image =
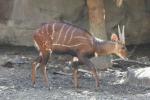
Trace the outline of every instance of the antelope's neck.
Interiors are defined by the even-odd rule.
[[[104,41],[100,40],[102,41],[95,39],[94,41],[94,45],[95,51],[99,56],[103,55],[107,55],[112,54],[115,52],[115,43],[111,41],[106,41],[102,40]]]

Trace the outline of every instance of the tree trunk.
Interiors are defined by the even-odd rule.
[[[107,34],[105,32],[105,12],[103,0],[87,0],[88,11],[89,15],[90,30],[90,32],[95,36],[103,39],[107,39]]]
[[[89,16],[90,32],[95,36],[99,38],[107,40],[105,39],[107,39],[107,35],[105,31],[105,12],[103,0],[87,0],[88,12]],[[98,69],[105,69],[112,66],[111,62],[110,61],[110,57],[105,56],[107,57],[103,57],[93,58],[91,59],[94,64],[97,68]]]

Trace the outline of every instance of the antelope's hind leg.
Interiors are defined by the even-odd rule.
[[[40,56],[36,58],[32,63],[32,83],[33,87],[35,87],[36,75],[36,71],[38,67],[39,67],[42,60],[42,57]]]
[[[88,67],[92,74],[95,80],[96,84],[96,90],[98,90],[99,86],[99,76],[97,74],[96,69],[93,63],[87,58],[81,55],[79,55],[78,59],[79,57],[79,61],[80,61]]]

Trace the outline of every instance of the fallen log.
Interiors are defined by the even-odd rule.
[[[125,69],[128,69],[126,68],[134,65],[135,66],[143,67],[150,66],[150,63],[137,61],[138,60],[133,60],[127,59],[129,60],[117,59],[113,59],[111,62],[113,63],[113,67],[117,67]]]
[[[57,71],[53,72],[53,74],[57,74],[69,76],[72,76],[72,73],[67,73],[60,71],[55,72]],[[83,73],[87,73],[91,74],[91,72],[87,70],[82,69],[78,69],[78,71]]]

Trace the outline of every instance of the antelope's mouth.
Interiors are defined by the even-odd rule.
[[[124,60],[128,60],[128,58],[121,55],[119,55],[120,58]]]
[[[127,60],[129,59],[126,57],[122,59]]]
[[[124,60],[128,60],[128,58],[126,57],[119,56]]]

